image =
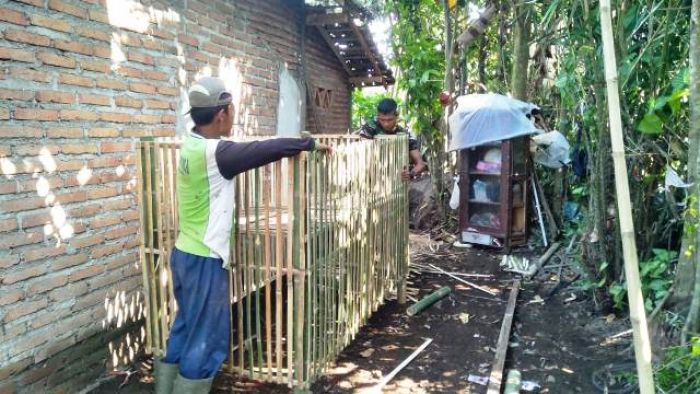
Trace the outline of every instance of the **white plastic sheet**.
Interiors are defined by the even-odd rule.
[[[570,145],[565,137],[559,132],[555,130],[550,132],[536,135],[531,138],[536,147],[533,157],[534,161],[547,167],[557,169],[570,162]]]
[[[537,133],[539,132],[532,121],[525,116],[537,108],[535,105],[497,94],[491,93],[487,94],[476,94],[461,96],[456,99],[457,107],[455,111],[448,119],[451,136],[449,151],[465,149],[489,143]]]

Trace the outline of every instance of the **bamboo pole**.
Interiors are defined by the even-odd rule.
[[[287,162],[288,169],[287,190],[286,194],[288,198],[287,207],[288,213],[287,236],[287,268],[286,272],[287,284],[287,367],[287,374],[288,384],[291,388],[293,381],[293,354],[294,332],[294,307],[293,299],[294,293],[293,289],[294,271],[293,261],[294,255],[294,225],[297,213],[294,208],[294,178],[295,174],[294,169],[295,163],[295,159],[288,159]]]
[[[630,313],[630,319],[632,323],[635,355],[640,390],[641,394],[649,394],[655,392],[651,360],[652,355],[641,288],[638,265],[638,260],[635,241],[634,225],[632,217],[622,124],[621,120],[617,70],[612,29],[610,0],[601,0],[600,6],[601,29],[603,41],[603,56],[604,60],[607,86],[612,151],[616,184],[616,190],[626,278],[627,282]]]
[[[260,192],[260,167],[253,170],[252,186],[253,190],[255,223],[253,250],[254,255],[253,262],[253,274],[254,290],[252,289],[255,299],[255,318],[256,346],[256,359],[258,368],[262,368],[263,364],[263,351],[261,325],[261,304],[260,299],[262,290],[260,285],[263,285],[262,276],[262,261],[261,232],[260,223],[261,219],[260,210],[260,203],[261,199]]]
[[[282,338],[283,319],[282,314],[282,304],[283,298],[282,281],[283,259],[284,248],[282,230],[282,193],[283,189],[282,176],[282,162],[278,161],[274,165],[275,193],[275,224],[275,244],[276,278],[275,282],[276,296],[276,309],[275,320],[276,324],[275,345],[276,360],[275,362],[277,383],[281,384],[283,380]]]
[[[247,353],[248,371],[249,375],[253,380],[256,377],[254,369],[254,347],[251,340],[253,329],[251,319],[252,313],[251,309],[252,305],[252,278],[251,262],[254,258],[251,252],[251,247],[250,208],[250,172],[242,173],[244,195],[243,193],[243,213],[245,220],[245,236],[243,240],[244,284],[243,296],[245,299],[245,315],[241,317],[245,322],[244,343],[240,344],[242,349],[247,349]]]
[[[147,246],[145,242],[146,238],[145,235],[147,230],[145,222],[147,215],[147,211],[144,205],[144,200],[143,196],[145,187],[144,178],[144,164],[143,157],[144,151],[143,144],[140,140],[136,146],[137,183],[138,184],[137,193],[137,198],[139,209],[139,221],[141,229],[140,245],[139,252],[144,288],[145,300],[147,315],[147,319],[145,324],[146,332],[146,353],[152,353],[154,348],[154,342],[151,323],[153,318],[152,313],[150,281],[148,263],[145,252]]]
[[[264,227],[264,255],[265,269],[264,273],[265,303],[265,335],[267,370],[267,380],[272,382],[272,337],[271,296],[271,288],[272,284],[271,277],[271,247],[270,224],[270,201],[271,187],[270,166],[266,166],[264,170],[262,199],[263,197],[263,209],[265,214]]]
[[[234,199],[235,203],[236,233],[236,237],[234,241],[236,245],[235,252],[236,254],[234,282],[234,291],[236,299],[237,308],[238,358],[238,366],[237,370],[242,374],[244,370],[244,356],[245,348],[243,323],[244,323],[243,300],[244,295],[243,282],[244,257],[243,252],[243,238],[246,234],[240,234],[240,226],[239,221],[243,211],[241,205],[242,204],[241,195],[245,189],[243,186],[243,177],[236,178],[235,189],[236,187]]]

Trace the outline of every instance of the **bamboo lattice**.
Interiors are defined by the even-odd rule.
[[[230,353],[226,368],[254,379],[286,384],[291,387],[306,389],[351,341],[370,315],[389,297],[397,293],[401,302],[408,268],[408,197],[406,183],[400,179],[401,170],[407,165],[407,137],[382,137],[371,140],[361,140],[354,136],[314,136],[321,142],[334,146],[334,154],[330,156],[312,152],[281,160],[239,175],[235,179],[234,226],[232,237],[232,268],[230,272],[230,291],[232,326]],[[141,141],[138,145],[137,156],[141,234],[140,252],[148,316],[146,326],[148,351],[162,354],[177,308],[173,294],[169,257],[177,236],[176,175],[180,142],[175,140]]]

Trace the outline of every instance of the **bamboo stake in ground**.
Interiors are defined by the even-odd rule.
[[[421,352],[434,340],[429,338],[407,358],[398,366],[391,372],[385,377],[371,390],[371,393],[380,393],[385,385],[392,379]]]
[[[440,268],[433,265],[429,264],[430,267],[438,271],[443,274],[447,275],[458,281],[476,289],[482,291],[486,293],[494,296],[499,294],[499,292],[494,291],[465,280],[445,271]]]
[[[502,377],[509,340],[513,317],[520,286],[520,280],[518,279],[513,283],[509,299],[499,335],[494,363],[489,378],[488,394],[499,394],[502,382]]]
[[[625,158],[623,135],[620,110],[620,104],[617,79],[617,70],[611,22],[610,7],[610,0],[600,0],[600,15],[608,99],[612,151],[616,184],[616,190],[626,277],[627,281],[630,316],[633,330],[636,364],[641,394],[654,393],[654,387],[653,374],[651,366],[651,352],[638,268],[638,260],[635,239],[634,226],[632,218],[627,169]]]

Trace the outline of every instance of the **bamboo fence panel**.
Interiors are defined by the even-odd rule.
[[[400,175],[408,160],[408,146],[406,137],[380,137],[366,141],[355,136],[315,135],[316,140],[334,146],[333,156],[312,152],[281,160],[237,176],[234,182],[235,189],[230,278],[231,342],[227,369],[254,379],[279,383],[305,390],[353,339],[361,327],[386,299],[395,295],[401,299],[408,269],[408,190]],[[170,254],[177,236],[176,172],[181,141],[170,139],[144,140],[137,145],[138,196],[141,224],[140,256],[148,316],[146,324],[147,350],[161,355],[164,351],[168,334],[177,311],[169,265]]]

